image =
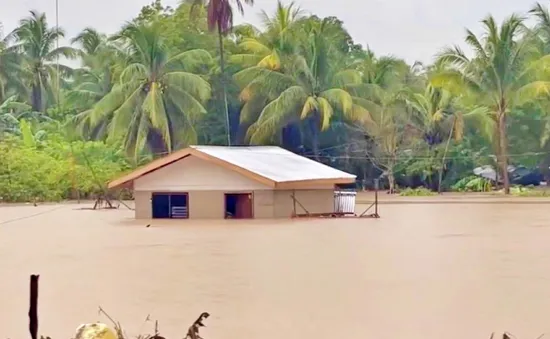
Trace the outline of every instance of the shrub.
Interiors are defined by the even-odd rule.
[[[526,197],[550,197],[550,191],[542,189],[536,189],[532,186],[514,186],[510,188],[510,193],[515,196]]]
[[[105,183],[130,168],[124,156],[117,149],[100,142],[75,142],[71,144],[66,141],[53,138],[35,146],[29,146],[17,139],[7,139],[0,142],[0,201],[8,202],[43,201],[57,201],[70,198],[74,192],[84,199],[105,190]]]
[[[490,192],[492,188],[492,184],[490,180],[482,177],[474,176],[469,176],[460,180],[453,185],[452,188],[453,191],[462,192]]]
[[[400,192],[400,196],[432,196],[438,194],[428,189],[423,187],[418,187],[420,188],[407,188],[403,190]]]

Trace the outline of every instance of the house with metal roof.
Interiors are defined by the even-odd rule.
[[[108,187],[112,189],[125,187],[133,189],[135,200],[135,215],[137,219],[166,218],[214,219],[233,218],[244,219],[257,218],[282,218],[304,213],[313,214],[330,213],[334,211],[334,193],[336,185],[355,183],[356,176],[336,169],[278,147],[270,146],[236,147],[212,146],[191,146],[158,159],[128,174],[109,183]]]

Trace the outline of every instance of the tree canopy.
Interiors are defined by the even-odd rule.
[[[510,188],[509,165],[526,166],[550,179],[550,13],[544,5],[537,3],[529,13],[513,13],[499,24],[491,15],[481,20],[482,33],[477,35],[467,29],[461,46],[442,46],[431,64],[408,63],[396,56],[379,55],[369,47],[357,44],[338,18],[309,15],[296,2],[278,3],[273,13],[260,12],[262,26],[233,25],[233,11],[254,11],[253,0],[186,0],[175,8],[164,6],[160,0],[155,0],[113,34],[106,34],[90,26],[71,38],[50,24],[45,14],[33,11],[21,19],[17,28],[0,38],[0,199],[11,201],[35,199],[53,200],[94,194],[104,182],[137,165],[192,144],[279,145],[297,153],[353,173],[367,186],[380,176],[388,188],[424,186],[434,190],[448,190],[470,177],[475,166],[489,165],[498,168],[506,193]],[[86,173],[91,165],[99,176],[100,185]],[[79,67],[69,67],[62,62],[68,58],[79,61]],[[58,45],[63,36],[69,39],[70,46]],[[86,166],[82,157],[92,160]]]

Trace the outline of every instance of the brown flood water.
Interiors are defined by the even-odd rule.
[[[130,211],[75,211],[76,205],[0,208],[0,338],[27,338],[28,276],[32,273],[40,273],[40,332],[55,339],[70,338],[79,324],[106,319],[97,313],[99,304],[124,325],[130,335],[152,331],[153,323],[144,321],[148,314],[159,321],[161,333],[171,339],[182,338],[189,324],[204,310],[212,313],[202,334],[207,339],[259,338],[263,339],[404,338],[487,339],[492,331],[510,331],[520,338],[532,339],[550,330],[550,233],[549,204],[401,204],[381,206],[382,220],[351,219],[267,221],[175,222],[154,223],[150,229],[132,219]],[[1,224],[18,217],[29,216],[39,212],[48,212],[37,216]]]

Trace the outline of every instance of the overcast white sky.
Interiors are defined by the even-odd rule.
[[[338,0],[296,0],[298,4],[307,11],[322,16],[336,16],[343,20],[346,27],[356,42],[369,46],[378,54],[392,54],[404,58],[410,62],[417,60],[428,62],[432,60],[432,56],[443,46],[462,42],[464,35],[464,28],[468,27],[477,32],[480,27],[479,21],[486,15],[491,12],[499,21],[514,12],[526,13],[533,5],[535,1],[527,0]],[[69,36],[73,36],[89,25],[107,33],[115,32],[123,23],[136,15],[141,8],[152,0],[59,0],[60,12],[60,25],[65,28]],[[28,10],[35,9],[47,13],[50,23],[55,24],[55,0],[0,0],[0,21],[4,26],[4,31],[8,32],[15,27],[20,19],[28,14]],[[244,18],[238,18],[239,23],[245,21],[257,25],[259,22],[257,13],[261,10],[271,11],[275,8],[276,0],[255,0],[255,7],[248,8]],[[180,0],[163,0],[165,4],[175,7]]]

